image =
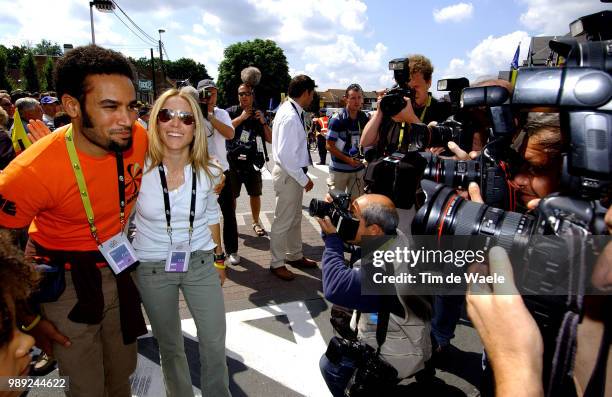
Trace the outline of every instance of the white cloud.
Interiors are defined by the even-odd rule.
[[[526,58],[530,41],[529,35],[523,31],[515,31],[515,32],[499,37],[490,36],[482,41],[466,54],[466,58],[455,58],[450,61],[449,65],[441,74],[440,78],[447,78],[466,77],[471,81],[483,76],[497,76],[498,72],[502,70],[509,70],[511,62],[513,58],[518,44],[521,43],[521,48],[519,60],[519,66],[524,58]]]
[[[215,79],[218,77],[218,67],[223,57],[224,46],[220,39],[215,38],[209,39],[205,39],[191,35],[181,35],[180,38],[185,44],[183,49],[185,53],[185,57],[190,58],[205,65],[208,73]]]
[[[467,19],[471,17],[473,13],[473,7],[472,3],[462,3],[464,2],[445,7],[441,9],[434,9],[433,14],[434,19],[437,23],[452,22],[459,22],[463,20]]]
[[[569,30],[569,23],[582,16],[594,13],[606,9],[606,5],[596,0],[584,0],[580,1],[572,0],[520,0],[527,6],[527,10],[521,14],[520,19],[521,24],[530,31],[536,32],[541,35],[561,35],[566,34]]]
[[[302,59],[310,62],[305,65],[305,71],[316,81],[318,86],[323,89],[330,88],[342,88],[352,83],[359,83],[365,90],[372,90],[384,87],[381,78],[391,73],[385,69],[388,48],[381,43],[376,44],[373,49],[367,50],[360,47],[350,35],[339,35],[335,42],[324,45],[308,46],[304,48]],[[319,62],[312,62],[315,58]]]

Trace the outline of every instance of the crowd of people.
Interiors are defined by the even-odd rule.
[[[345,108],[330,118],[323,110],[308,130],[305,119],[315,93],[315,80],[303,74],[292,78],[287,89],[288,98],[278,108],[272,126],[255,102],[255,87],[243,82],[237,89],[239,103],[225,110],[217,107],[218,88],[212,79],[162,93],[151,106],[137,102],[131,65],[123,55],[94,45],[74,48],[62,57],[55,67],[55,93],[0,92],[0,225],[13,232],[0,232],[0,376],[27,376],[33,344],[57,362],[60,375],[70,377],[69,396],[131,396],[129,378],[137,367],[137,338],[147,332],[143,309],[158,343],[166,392],[170,397],[194,395],[184,346],[179,313],[179,292],[183,295],[196,326],[200,358],[200,379],[203,396],[230,396],[225,349],[225,312],[222,289],[228,267],[240,264],[236,202],[243,184],[249,197],[253,233],[260,238],[270,234],[270,275],[288,282],[296,278],[290,267],[318,269],[317,262],[304,256],[301,230],[303,195],[315,186],[307,171],[313,163],[307,133],[314,132],[321,166],[330,152],[328,191],[350,194],[349,210],[357,226],[350,246],[359,247],[365,237],[388,236],[407,245],[415,210],[397,209],[391,197],[366,192],[367,150],[373,150],[380,157],[407,150],[406,140],[412,125],[434,126],[450,117],[450,108],[430,95],[433,66],[423,55],[410,56],[410,87],[414,94],[399,113],[391,117],[378,110],[369,117],[363,110],[363,90],[359,84],[349,84],[344,93]],[[346,246],[329,217],[318,218],[325,244],[321,265],[323,291],[332,308],[332,320],[344,340],[365,344],[393,368],[394,378],[371,395],[399,395],[398,383],[407,378],[431,386],[435,362],[449,350],[466,296],[418,296],[400,288],[390,296],[363,295],[359,249],[353,249],[350,261],[345,260]],[[519,294],[507,296],[467,292],[467,311],[483,341],[496,395],[543,395],[543,341]],[[530,113],[513,144],[524,161],[508,182],[515,190],[525,212],[536,207],[537,201],[559,190],[562,156],[567,143],[557,114]],[[343,396],[357,381],[362,360],[350,355],[330,356],[331,345],[318,364],[332,395]],[[597,338],[609,338],[609,315],[601,304],[586,315],[578,341],[577,359],[593,370],[596,350],[583,348]],[[268,158],[266,144],[271,144],[272,180],[276,202],[271,230],[266,231],[261,223],[262,169]],[[469,151],[450,141],[449,146],[427,149],[463,160],[473,158],[482,149],[486,126],[482,125]],[[490,250],[490,268],[512,279],[511,263],[503,250]],[[594,274],[592,282],[605,290],[611,289],[609,254]],[[17,151],[12,141],[16,116],[34,145]],[[592,373],[582,369],[576,373],[576,392],[584,393]],[[478,184],[472,183],[463,195],[474,202],[483,202]],[[611,209],[604,220],[612,233]],[[489,81],[479,84],[508,86],[506,82]]]

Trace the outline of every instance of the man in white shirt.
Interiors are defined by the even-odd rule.
[[[209,147],[213,157],[218,161],[224,172],[226,179],[224,187],[219,195],[218,201],[220,206],[223,217],[223,241],[228,258],[229,264],[236,265],[240,263],[240,258],[238,254],[238,235],[232,187],[228,177],[229,167],[226,148],[225,141],[234,138],[234,129],[232,125],[232,121],[228,113],[223,109],[216,107],[217,97],[217,87],[212,79],[204,79],[199,82],[197,86],[198,98],[202,112],[205,118],[212,126],[212,135],[207,137],[209,141]]]
[[[315,84],[311,78],[305,75],[298,75],[291,80],[288,90],[289,99],[282,104],[277,112],[273,126],[272,139],[272,152],[275,163],[272,175],[277,200],[274,219],[270,234],[270,248],[272,256],[270,267],[272,273],[283,280],[288,281],[295,279],[295,275],[285,267],[285,263],[299,267],[316,267],[316,262],[303,257],[301,232],[302,206],[303,193],[310,191],[313,187],[313,182],[307,175],[308,166],[312,164],[307,144],[307,134],[304,122],[304,112],[303,108],[309,106],[313,99]]]

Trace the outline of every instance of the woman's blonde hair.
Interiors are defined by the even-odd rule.
[[[195,119],[194,138],[190,146],[190,163],[196,172],[202,169],[211,180],[217,179],[210,171],[210,167],[219,168],[216,164],[210,162],[207,139],[209,126],[205,123],[197,101],[190,95],[173,88],[163,93],[155,102],[152,108],[148,126],[149,136],[149,143],[147,156],[150,161],[150,166],[146,173],[159,166],[163,160],[163,143],[159,135],[159,123],[157,119],[158,114],[168,99],[177,96],[185,100],[190,106]]]

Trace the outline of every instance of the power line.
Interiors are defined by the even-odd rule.
[[[128,20],[131,24],[149,40],[153,42],[157,42],[157,40],[148,34],[135,23],[119,5],[118,5],[116,1],[112,0],[111,0],[115,5]]]
[[[146,44],[149,45],[155,45],[149,42],[144,39],[139,35],[122,20],[116,12],[113,12],[113,13],[128,30],[129,30],[137,37]]]

